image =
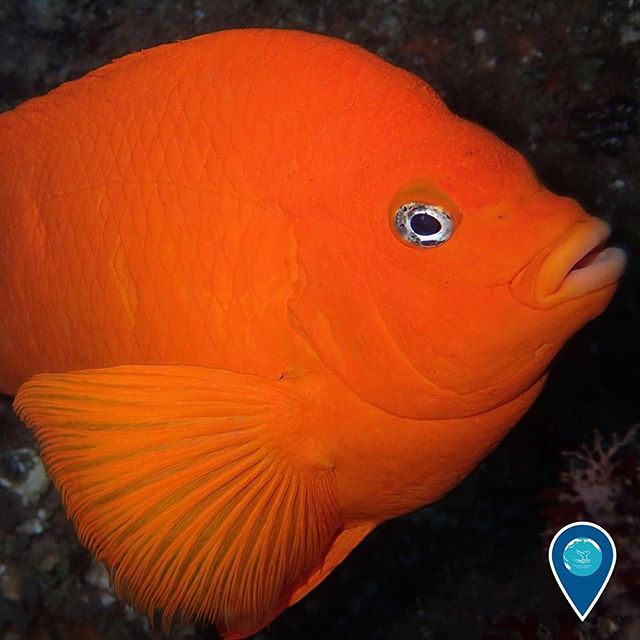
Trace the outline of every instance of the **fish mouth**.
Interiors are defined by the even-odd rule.
[[[577,223],[568,230],[550,250],[541,257],[535,259],[512,280],[511,289],[515,297],[526,304],[539,308],[549,308],[566,301],[578,298],[616,284],[624,272],[627,259],[625,252],[621,248],[606,246],[611,232],[609,225],[603,221],[595,218],[590,218]]]

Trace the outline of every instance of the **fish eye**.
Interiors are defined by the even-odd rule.
[[[453,231],[453,224],[452,219],[443,208],[438,206],[419,202],[408,202],[398,208],[395,215],[395,227],[401,237],[409,243],[425,247],[430,247],[438,245],[449,239]]]

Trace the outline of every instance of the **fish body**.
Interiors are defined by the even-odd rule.
[[[480,127],[454,116],[426,83],[349,43],[296,31],[242,30],[217,33],[132,54],[0,116],[0,296],[8,312],[0,316],[0,392],[16,396],[15,409],[36,432],[45,461],[83,543],[108,565],[119,593],[150,615],[159,610],[167,626],[174,614],[209,621],[228,639],[253,634],[316,585],[380,522],[433,502],[457,484],[490,451],[532,403],[542,387],[550,361],[568,337],[607,306],[625,263],[621,251],[604,247],[609,229],[571,200],[547,192],[521,156]],[[415,244],[420,223],[440,225],[438,240]],[[397,212],[403,209],[419,216],[402,226]]]

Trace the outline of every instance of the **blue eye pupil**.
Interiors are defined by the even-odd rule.
[[[436,247],[449,239],[454,230],[452,217],[442,208],[428,203],[411,201],[403,204],[395,211],[395,230],[400,238],[413,245],[425,248]]]
[[[413,232],[421,236],[429,236],[438,233],[442,227],[441,223],[433,216],[428,214],[415,214],[410,220],[410,225]]]

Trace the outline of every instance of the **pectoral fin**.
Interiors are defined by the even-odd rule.
[[[15,399],[16,411],[36,432],[48,470],[62,494],[63,501],[83,543],[110,568],[117,591],[150,616],[161,610],[165,628],[177,612],[186,618],[212,621],[225,638],[244,638],[262,628],[287,605],[296,589],[320,568],[324,556],[341,529],[331,465],[309,442],[304,428],[305,404],[314,392],[303,378],[290,378],[274,381],[243,374],[194,367],[123,366],[61,374],[39,374],[22,386]]]

